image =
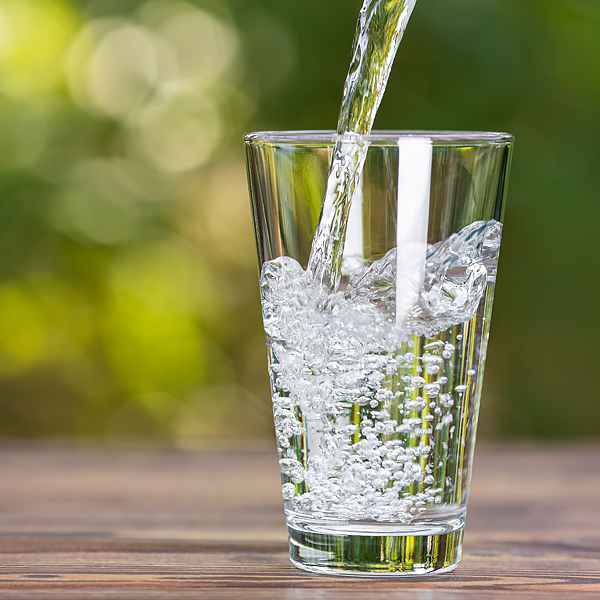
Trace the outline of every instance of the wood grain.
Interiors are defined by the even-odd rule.
[[[107,450],[31,445],[0,447],[0,598],[29,599],[112,598],[135,599],[173,598],[242,599],[328,599],[357,598],[440,600],[500,598],[600,598],[600,447],[596,445],[530,447],[480,446],[477,450],[462,564],[453,574],[424,578],[396,579],[348,578],[312,575],[296,569],[289,563],[276,455],[271,451],[190,453],[168,450]]]

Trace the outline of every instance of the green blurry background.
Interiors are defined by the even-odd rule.
[[[6,436],[156,441],[179,445],[228,443],[243,436],[268,440],[272,430],[253,235],[246,188],[242,133],[253,129],[334,128],[360,0],[149,0],[0,0],[0,433]],[[508,130],[517,136],[482,410],[481,436],[587,437],[600,436],[600,406],[596,381],[599,335],[597,262],[600,174],[600,5],[598,0],[419,0],[397,59],[376,128]]]

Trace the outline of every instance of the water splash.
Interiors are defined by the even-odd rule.
[[[348,217],[352,198],[360,177],[369,145],[355,134],[366,134],[370,132],[385,90],[394,59],[415,4],[417,0],[365,0],[360,12],[354,40],[351,65],[346,79],[337,132],[342,136],[334,146],[324,202],[318,227],[312,244],[308,267],[314,279],[332,291],[338,288],[341,273],[341,267]]]

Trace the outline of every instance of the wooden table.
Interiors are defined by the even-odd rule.
[[[270,451],[188,453],[171,450],[109,450],[27,445],[0,445],[0,598],[28,599],[116,598],[149,600],[159,598],[324,600],[356,598],[434,600],[505,598],[600,598],[600,447],[592,445],[566,446],[478,446],[462,562],[454,573],[426,578],[394,579],[360,579],[312,575],[293,568],[288,559],[276,454]]]

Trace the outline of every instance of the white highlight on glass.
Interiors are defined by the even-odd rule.
[[[399,154],[397,224],[396,322],[399,325],[403,323],[410,310],[418,299],[424,278],[427,247],[433,144],[431,138],[407,137],[398,140]]]
[[[363,172],[361,172],[359,181],[353,195],[348,219],[343,258],[343,268],[344,272],[351,273],[365,264],[364,253],[363,223]]]

